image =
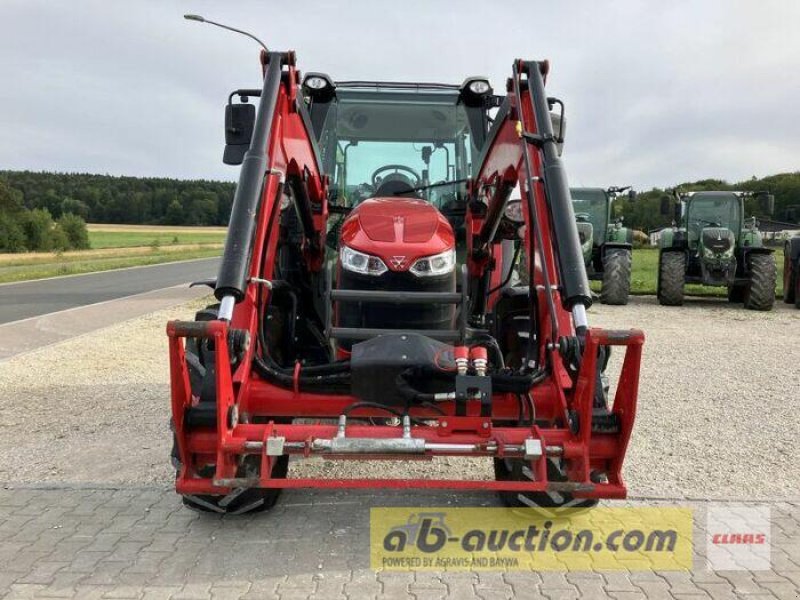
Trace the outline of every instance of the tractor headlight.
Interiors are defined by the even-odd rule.
[[[328,81],[321,77],[317,76],[311,76],[304,81],[304,85],[309,88],[316,90],[320,90],[328,86]]]
[[[415,261],[409,270],[415,275],[420,276],[436,276],[448,274],[454,270],[456,261],[455,249],[451,249],[437,255],[421,258]]]
[[[340,261],[343,268],[349,271],[365,275],[380,276],[388,270],[385,264],[380,258],[360,252],[346,246],[342,246],[340,252]]]
[[[524,223],[524,216],[522,207],[522,203],[520,199],[515,199],[513,200],[509,200],[504,210],[504,217],[510,221],[517,224]]]
[[[487,93],[492,89],[488,81],[478,79],[470,82],[468,86],[469,90],[474,94],[478,95],[482,95]]]

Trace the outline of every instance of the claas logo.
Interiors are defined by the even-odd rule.
[[[762,533],[717,533],[712,536],[712,543],[716,545],[761,545],[766,543],[766,535]]]

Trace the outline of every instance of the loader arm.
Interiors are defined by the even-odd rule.
[[[585,309],[591,305],[591,296],[564,169],[558,156],[544,88],[544,80],[549,67],[547,62],[516,61],[509,84],[511,88],[495,119],[486,149],[481,157],[472,186],[476,199],[486,197],[488,209],[485,213],[492,214],[495,205],[506,201],[512,188],[518,184],[522,195],[526,228],[534,234],[526,237],[526,250],[533,273],[530,282],[531,300],[546,306],[546,319],[540,323],[541,340],[555,345],[561,335],[574,335],[576,328],[586,329]],[[473,274],[478,277],[490,265],[488,253],[479,254],[476,242],[480,241],[479,233],[486,223],[479,210],[468,212],[470,255],[474,259]],[[570,311],[577,321],[573,327],[570,317]]]

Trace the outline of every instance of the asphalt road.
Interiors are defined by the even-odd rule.
[[[134,295],[216,276],[219,258],[196,260],[70,276],[0,285],[0,324],[38,316],[54,312]]]

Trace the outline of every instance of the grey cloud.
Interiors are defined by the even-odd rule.
[[[775,1],[596,2],[589,0],[556,3],[530,0],[496,3],[470,1],[342,2],[127,2],[91,1],[59,2],[7,0],[0,7],[0,168],[23,168],[180,177],[235,178],[236,171],[221,164],[222,107],[231,88],[258,84],[257,46],[244,38],[182,20],[183,12],[195,12],[254,31],[272,47],[297,49],[301,69],[329,72],[334,78],[417,80],[460,82],[466,75],[487,74],[501,90],[514,58],[550,58],[553,66],[548,88],[566,102],[569,121],[566,160],[572,182],[586,184],[632,183],[646,187],[711,176],[733,180],[796,168],[800,135],[795,106],[800,93],[800,43],[793,30],[800,16],[800,4]]]

